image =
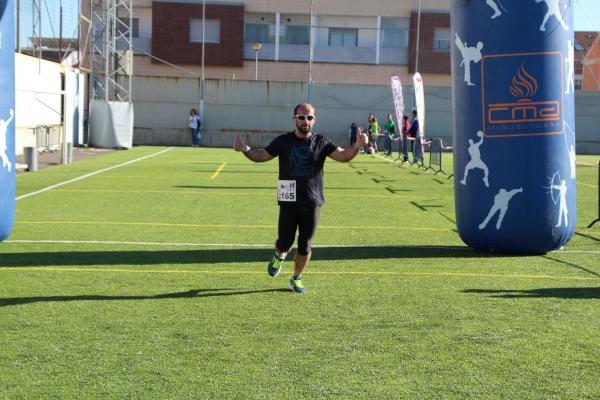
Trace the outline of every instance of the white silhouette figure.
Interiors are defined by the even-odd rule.
[[[485,228],[492,217],[499,211],[499,216],[496,225],[496,230],[499,230],[502,224],[505,215],[508,208],[508,204],[514,195],[523,191],[522,187],[518,189],[514,189],[510,191],[506,191],[506,189],[500,189],[498,193],[494,198],[494,203],[487,216],[483,222],[479,226],[480,231]]]
[[[562,16],[559,3],[560,3],[560,0],[535,0],[536,3],[545,2],[548,8],[547,12],[540,27],[540,31],[545,31],[545,25],[551,16],[554,16],[565,30],[569,29],[568,27],[562,18]]]
[[[8,120],[0,119],[0,158],[2,161],[2,168],[7,167],[9,172],[11,171],[12,165],[9,158],[7,154],[7,134],[8,126],[12,121],[14,117],[14,112],[11,108],[10,112],[10,116]]]
[[[566,199],[567,189],[566,181],[563,178],[560,185],[552,185],[551,188],[559,190],[560,196],[560,205],[559,218],[556,227],[560,227],[562,224],[562,218],[564,215],[564,223],[565,227],[568,227],[568,212]]]
[[[567,75],[567,86],[565,94],[569,94],[574,91],[574,47],[571,40],[568,40],[568,54],[566,59],[565,59]]]
[[[570,170],[571,174],[570,175],[571,179],[575,179],[576,177],[576,156],[574,148],[573,144],[572,146],[571,144],[569,152]]]
[[[494,19],[498,17],[502,14],[498,6],[494,0],[486,0],[486,4],[493,9],[494,13],[495,14],[491,16],[490,19]]]
[[[471,139],[469,139],[469,144],[468,151],[471,159],[465,167],[464,178],[460,181],[462,185],[466,185],[467,177],[470,170],[478,168],[483,170],[484,174],[483,180],[486,187],[489,187],[489,183],[488,179],[489,171],[485,163],[481,160],[480,147],[483,142],[483,131],[478,131],[476,135],[482,139],[476,143]]]
[[[470,78],[471,77],[470,72],[471,62],[476,63],[480,62],[482,58],[481,48],[483,48],[483,44],[480,40],[475,47],[468,47],[467,42],[463,43],[457,33],[456,34],[455,43],[459,50],[462,56],[462,61],[460,66],[464,66],[464,80],[468,86],[474,86]]]

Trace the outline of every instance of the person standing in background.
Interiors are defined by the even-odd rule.
[[[356,122],[352,122],[350,129],[348,134],[350,142],[350,146],[354,145],[354,142],[355,144],[357,138],[358,128]]]
[[[370,142],[374,152],[378,152],[377,142],[380,132],[380,128],[378,122],[373,113],[370,113],[368,119],[368,126],[369,142]]]
[[[422,163],[423,159],[422,138],[420,137],[419,128],[419,122],[417,112],[416,110],[413,110],[412,113],[413,118],[412,118],[408,132],[413,141],[413,163]]]
[[[385,150],[384,155],[391,156],[392,152],[392,140],[395,140],[396,136],[396,127],[391,113],[388,114],[388,118],[384,127],[385,141]]]
[[[410,139],[408,131],[409,131],[410,127],[409,117],[407,115],[403,115],[402,120],[401,134],[399,146],[402,148],[403,159],[404,163],[409,161],[408,154],[408,143],[414,143]],[[400,147],[399,149],[399,155],[400,153]]]
[[[191,109],[189,119],[189,127],[191,131],[192,141],[192,147],[199,147],[200,137],[200,129],[201,125],[200,118],[197,114],[196,109]]]

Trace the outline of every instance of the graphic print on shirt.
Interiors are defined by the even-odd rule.
[[[293,178],[308,177],[313,177],[315,173],[314,168],[314,163],[313,161],[309,143],[298,145],[293,147],[290,154],[290,165],[291,175]]]

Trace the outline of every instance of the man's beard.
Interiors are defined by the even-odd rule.
[[[307,125],[297,124],[297,130],[301,133],[307,135],[309,132],[310,134],[311,129],[310,125]]]

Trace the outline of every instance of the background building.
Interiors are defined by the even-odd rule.
[[[586,89],[583,89],[583,83],[584,67],[583,62],[590,48],[598,36],[598,32],[584,31],[579,32],[575,32],[575,42],[574,46],[575,54],[575,76],[574,81],[576,90],[582,90],[600,91],[600,86],[588,84]]]
[[[310,78],[314,82],[372,84],[387,84],[390,74],[397,74],[409,81],[419,62],[419,69],[433,85],[449,86],[450,22],[447,0],[428,0],[422,2],[420,21],[417,11],[418,1],[399,2],[392,0],[374,1],[366,7],[364,2],[336,0],[315,0],[311,9],[311,1],[269,1],[261,0],[233,1],[206,2],[205,35],[205,78],[307,82]],[[135,0],[133,9],[134,29],[135,74],[149,76],[186,76],[186,72],[169,66],[165,62],[177,65],[197,74],[202,63],[202,1],[184,2]],[[253,50],[252,43],[261,43],[260,51]],[[311,33],[314,39],[312,49],[310,43]]]
[[[585,56],[582,61],[582,89],[588,91],[600,91],[600,36],[595,34],[595,40],[588,48]]]
[[[246,133],[253,144],[261,145],[290,125],[287,115],[296,102],[310,100],[318,103],[320,114],[318,130],[343,143],[350,122],[362,124],[370,111],[382,119],[393,109],[389,87],[389,76],[398,75],[404,84],[405,112],[409,114],[414,104],[412,92],[412,74],[418,70],[426,83],[427,137],[441,137],[449,145],[452,139],[452,117],[450,65],[451,33],[449,9],[450,0],[379,0],[368,2],[352,0],[132,0],[131,13],[123,7],[118,12],[117,31],[131,20],[133,63],[127,54],[127,76],[132,78],[131,100],[134,106],[134,144],[188,144],[187,115],[191,107],[203,110],[203,145],[229,146],[234,135]],[[100,51],[91,47],[95,37],[89,26],[90,3],[79,0],[36,0],[30,3],[19,1],[17,25],[17,52],[61,62],[74,47],[82,50],[80,69],[84,74],[91,70],[90,60]],[[592,94],[583,96],[580,89],[576,95],[578,151],[600,151],[600,142],[597,138],[598,117],[593,110],[598,99]],[[575,87],[597,92],[600,86],[594,79],[594,51],[588,50],[597,38],[598,32],[575,32]],[[88,95],[97,89],[89,84]],[[31,132],[38,127],[28,125],[26,129]],[[17,111],[17,123],[24,120]]]

